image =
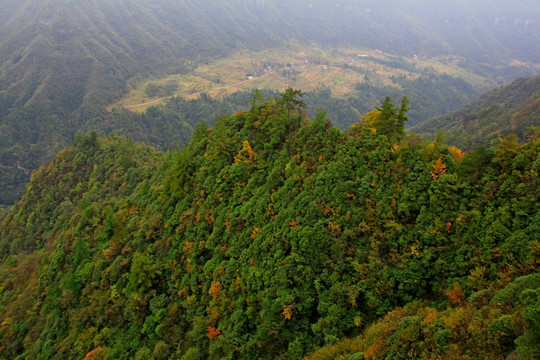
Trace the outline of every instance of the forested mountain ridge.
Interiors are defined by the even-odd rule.
[[[540,11],[535,1],[523,1],[504,13],[498,6],[487,6],[482,12],[465,2],[455,2],[456,8],[446,9],[445,3],[416,1],[413,6],[373,1],[363,2],[306,1],[271,1],[244,0],[203,2],[187,1],[145,1],[123,0],[108,1],[24,0],[0,0],[0,164],[7,166],[0,170],[0,203],[9,204],[19,198],[19,192],[27,178],[23,172],[8,169],[18,162],[25,168],[34,169],[71,143],[77,131],[107,134],[118,130],[104,110],[104,105],[111,103],[125,92],[129,81],[158,74],[175,73],[180,74],[190,69],[194,63],[218,57],[239,49],[258,49],[281,46],[293,41],[365,46],[403,55],[456,55],[475,62],[485,62],[496,66],[501,61],[506,64],[511,60],[539,62],[540,55],[534,45],[538,43],[538,23],[534,18]],[[443,17],[434,15],[437,9],[445,9]],[[188,136],[179,133],[178,143]],[[127,132],[134,133],[139,129],[132,128]]]
[[[321,111],[312,122],[301,113],[302,101],[291,88],[274,101],[263,101],[255,93],[249,111],[219,118],[213,127],[198,126],[189,147],[162,155],[119,138],[78,137],[73,147],[61,153],[52,163],[34,174],[24,198],[7,213],[0,226],[0,337],[0,356],[57,359],[103,358],[172,359],[299,359],[322,346],[362,333],[366,327],[384,315],[401,330],[384,341],[369,327],[377,342],[371,351],[361,348],[348,354],[361,358],[431,358],[434,353],[443,358],[502,358],[515,349],[526,359],[536,356],[534,345],[538,337],[538,241],[540,222],[538,182],[540,138],[534,133],[525,144],[509,137],[496,148],[465,153],[439,142],[423,142],[416,136],[403,134],[408,101],[396,106],[388,99],[346,133],[335,128]],[[492,312],[464,342],[462,322],[469,320],[467,311],[456,311],[449,320],[433,311],[475,300],[480,305],[514,280],[520,285],[509,293],[522,294],[521,302]],[[423,342],[421,321],[438,326],[434,342]],[[490,327],[493,341],[485,342],[483,328]],[[415,316],[427,302],[436,308]],[[495,303],[506,304],[509,292]]]
[[[436,117],[412,127],[411,131],[422,133],[435,132],[439,129],[443,130],[449,142],[464,149],[468,149],[482,145],[487,146],[494,144],[499,139],[515,133],[522,141],[526,138],[529,126],[540,126],[540,75],[530,78],[519,78],[511,83],[490,91],[484,94],[470,104],[461,109],[446,115]]]
[[[465,81],[448,76],[429,75],[412,80],[404,79],[395,79],[400,88],[391,86],[377,87],[370,84],[357,84],[354,90],[344,98],[333,98],[330,89],[306,92],[303,97],[308,109],[309,116],[316,117],[316,109],[324,109],[336,127],[345,130],[380,103],[386,96],[400,97],[407,96],[411,102],[411,109],[408,114],[410,119],[407,125],[413,125],[428,119],[437,113],[442,114],[465,105],[478,95],[477,91]],[[249,109],[249,103],[252,92],[239,92],[217,99],[203,94],[196,99],[188,100],[178,97],[171,98],[164,105],[150,106],[142,115],[125,109],[115,109],[107,116],[108,130],[120,135],[132,138],[136,141],[151,145],[162,151],[188,143],[197,124],[203,122],[210,123],[222,114],[230,114]],[[279,92],[266,89],[259,92],[265,97],[279,97]]]

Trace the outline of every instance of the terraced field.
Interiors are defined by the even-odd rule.
[[[308,91],[329,87],[334,97],[342,97],[351,92],[358,83],[368,82],[375,86],[399,86],[392,80],[398,77],[412,79],[429,73],[446,74],[464,79],[472,85],[480,89],[487,89],[496,85],[493,81],[471,73],[457,65],[460,59],[453,57],[434,59],[423,59],[413,55],[409,58],[393,56],[374,49],[323,49],[313,46],[309,48],[294,46],[287,50],[272,49],[259,52],[240,52],[231,57],[198,65],[190,73],[183,75],[172,75],[158,79],[148,79],[131,84],[131,91],[119,101],[111,105],[108,109],[125,107],[137,112],[142,112],[149,106],[158,104],[173,96],[192,98],[204,93],[210,96],[218,98],[230,93],[257,88],[266,88],[281,90],[290,86]],[[165,94],[161,92],[151,97],[146,90],[149,85],[161,88],[174,83],[175,90]]]

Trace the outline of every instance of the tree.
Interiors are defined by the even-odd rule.
[[[290,111],[296,109],[305,108],[306,106],[305,102],[301,99],[297,99],[297,97],[302,97],[306,94],[300,90],[296,90],[290,87],[280,94],[282,96],[278,103],[282,104],[287,111],[288,119],[290,116]]]
[[[381,106],[375,109],[379,112],[372,115],[377,115],[375,119],[373,119],[372,124],[373,126],[379,134],[386,135],[389,139],[396,140],[404,136],[404,124],[408,119],[406,112],[410,109],[409,105],[409,101],[406,96],[402,98],[399,110],[396,105],[392,103],[392,98],[387,96],[384,101],[381,102]]]
[[[435,164],[432,164],[434,170],[430,175],[433,180],[438,179],[440,175],[445,174],[446,172],[446,165],[443,163],[442,158],[438,158]]]
[[[151,83],[146,86],[145,91],[146,95],[150,98],[157,96],[160,90],[160,89],[155,83]]]
[[[504,138],[499,138],[499,142],[498,146],[495,150],[495,156],[494,161],[502,165],[503,166],[507,166],[510,162],[512,158],[514,158],[520,149],[521,145],[519,143],[515,134],[511,134]]]

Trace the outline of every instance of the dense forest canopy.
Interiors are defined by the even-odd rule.
[[[509,354],[520,359],[538,358],[540,287],[538,279],[540,218],[538,185],[540,136],[532,131],[525,143],[505,137],[496,148],[482,148],[466,153],[439,140],[428,141],[403,133],[408,107],[407,97],[397,103],[388,98],[345,132],[336,128],[321,110],[313,120],[306,118],[301,92],[290,89],[270,101],[255,92],[246,111],[219,117],[211,128],[199,124],[188,147],[163,154],[120,137],[99,138],[95,134],[77,135],[74,144],[34,174],[22,200],[6,213],[0,225],[0,357],[47,359],[300,359],[308,355],[315,359],[379,359],[388,358],[503,359]]]
[[[369,359],[540,359],[540,341],[540,127],[540,5],[539,1],[341,0],[208,0],[0,0],[0,360],[9,359],[171,359],[190,360],[213,359]],[[273,87],[210,97],[209,86],[226,87],[217,71],[186,97],[179,97],[178,86],[204,66],[232,62],[232,54],[243,54],[261,74],[242,71],[240,82],[274,73],[280,77]],[[248,57],[266,49],[304,54],[294,60],[315,67],[312,92],[290,86],[299,69],[290,61],[275,64]],[[325,74],[337,68],[332,85],[354,78],[339,96],[316,73]],[[119,105],[132,92],[147,110],[137,113]],[[308,50],[333,55],[312,62],[302,57]],[[483,91],[507,83],[477,98]]]

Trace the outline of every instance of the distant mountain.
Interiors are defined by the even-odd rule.
[[[487,92],[475,101],[461,109],[451,113],[428,120],[410,128],[410,132],[427,133],[434,133],[439,129],[443,130],[449,143],[467,149],[482,145],[487,146],[492,145],[501,137],[505,137],[510,134],[515,134],[522,140],[532,132],[528,128],[532,126],[540,126],[540,75],[530,78],[520,78],[509,84]]]
[[[457,55],[467,59],[495,64],[506,63],[511,60],[540,62],[538,4],[534,1],[523,1],[509,9],[498,3],[482,8],[464,1],[452,3],[420,1],[399,2],[311,1],[251,0],[181,1],[163,0],[154,1],[116,0],[75,1],[71,0],[0,0],[0,144],[0,164],[5,165],[0,172],[0,203],[10,202],[19,196],[21,186],[28,178],[13,167],[18,163],[29,169],[35,169],[72,141],[77,131],[97,131],[103,135],[115,129],[108,121],[103,107],[123,94],[131,81],[152,75],[167,73],[182,73],[191,69],[194,63],[220,57],[239,49],[259,49],[281,46],[292,41],[313,42],[323,45],[350,44],[369,47],[409,56]]]

